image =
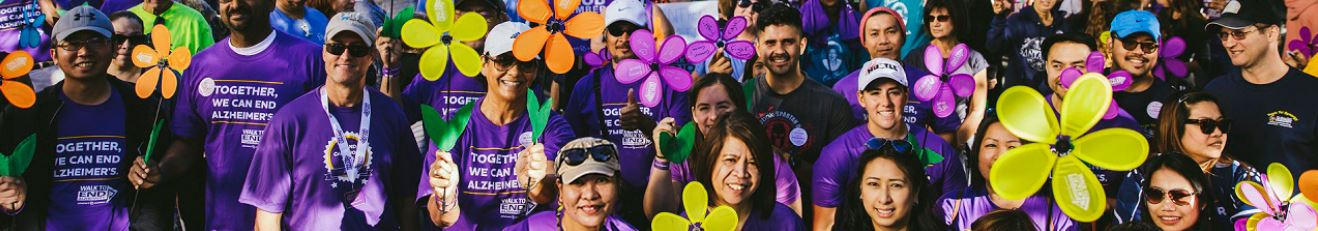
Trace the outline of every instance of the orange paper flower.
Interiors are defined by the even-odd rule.
[[[20,108],[26,109],[31,107],[35,102],[36,96],[34,90],[29,86],[15,80],[17,78],[26,75],[32,70],[34,63],[34,59],[28,52],[21,50],[16,50],[7,55],[0,63],[0,77],[4,77],[0,82],[0,91],[9,102],[11,104]]]
[[[187,47],[181,46],[171,52],[169,48],[171,47],[170,32],[164,25],[158,24],[152,28],[151,37],[154,48],[144,45],[139,45],[133,49],[132,58],[134,65],[143,68],[148,68],[141,76],[136,84],[135,90],[138,97],[144,99],[149,97],[157,88],[159,82],[159,89],[163,98],[167,99],[172,98],[177,89],[178,77],[175,72],[181,73],[189,66],[191,59],[191,54]]]
[[[538,26],[518,35],[513,44],[513,53],[516,58],[522,61],[529,61],[533,59],[544,49],[546,65],[552,72],[560,74],[566,73],[574,64],[576,56],[571,45],[564,34],[577,38],[586,39],[600,35],[604,30],[603,18],[600,14],[593,12],[581,12],[574,17],[570,17],[579,5],[581,0],[554,1],[555,5],[552,9],[547,1],[523,1],[517,6],[518,14],[527,21],[539,24]]]

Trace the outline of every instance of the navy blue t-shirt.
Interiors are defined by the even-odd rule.
[[[1291,69],[1281,78],[1271,83],[1263,84],[1254,84],[1244,80],[1239,70],[1213,80],[1205,87],[1205,91],[1210,93],[1218,99],[1224,115],[1234,121],[1227,145],[1227,152],[1233,154],[1237,159],[1253,166],[1266,166],[1271,163],[1278,162],[1298,173],[1310,169],[1318,168],[1318,101],[1318,78],[1304,73],[1296,69]]]

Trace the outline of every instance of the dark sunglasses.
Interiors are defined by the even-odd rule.
[[[951,20],[951,19],[950,15],[940,15],[936,16],[930,15],[926,17],[926,21],[931,22],[947,22]]]
[[[640,29],[640,26],[629,23],[616,23],[609,25],[606,29],[609,34],[615,37],[623,36],[625,33],[630,33],[636,30]]]
[[[1148,53],[1150,54],[1156,52],[1159,48],[1159,44],[1155,42],[1140,42],[1134,41],[1122,40],[1123,48],[1128,51],[1133,51],[1138,48],[1142,49],[1144,53]]]
[[[327,43],[325,46],[325,50],[331,54],[337,56],[342,55],[346,49],[352,57],[363,57],[368,55],[371,48],[369,46],[361,45],[353,45],[335,44],[331,44]]]
[[[1184,124],[1196,124],[1200,126],[1200,131],[1204,134],[1211,134],[1214,130],[1219,129],[1224,133],[1229,133],[1231,126],[1231,121],[1225,118],[1215,119],[1186,119]]]
[[[111,42],[115,45],[121,45],[126,41],[130,43],[129,45],[137,45],[146,44],[148,39],[146,35],[138,35],[128,36],[116,34],[111,37]]]
[[[510,55],[501,55],[497,57],[493,57],[485,56],[487,60],[488,60],[495,65],[495,69],[502,72],[507,71],[514,67],[523,72],[535,70],[535,68],[539,67],[539,60],[524,61],[520,61]]]
[[[883,150],[886,148],[890,148],[895,151],[900,153],[904,153],[910,151],[913,146],[909,141],[899,139],[897,140],[891,140],[876,138],[872,138],[866,142],[866,148],[873,150]]]
[[[576,166],[585,162],[588,158],[592,158],[597,161],[602,162],[607,162],[617,157],[616,149],[611,145],[602,145],[586,148],[579,148],[564,150],[559,158],[563,158],[563,163],[569,166]]]
[[[738,8],[745,8],[749,7],[752,11],[757,12],[761,11],[765,6],[766,5],[764,1],[751,2],[750,0],[740,0],[737,5]]]
[[[1176,189],[1168,191],[1164,191],[1159,189],[1150,188],[1145,190],[1146,202],[1150,204],[1159,204],[1165,201],[1169,196],[1173,203],[1179,206],[1187,206],[1194,203],[1196,193],[1192,193],[1182,189]]]

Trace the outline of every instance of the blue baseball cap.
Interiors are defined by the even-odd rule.
[[[1130,35],[1141,32],[1149,34],[1156,40],[1160,38],[1160,25],[1155,15],[1151,12],[1139,10],[1127,10],[1116,15],[1112,21],[1110,31],[1118,38],[1124,38]]]

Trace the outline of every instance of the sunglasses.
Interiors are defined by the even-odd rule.
[[[1182,189],[1176,189],[1168,191],[1164,191],[1160,189],[1152,188],[1146,190],[1146,202],[1154,205],[1162,203],[1169,197],[1173,203],[1179,206],[1187,206],[1194,203],[1196,193],[1192,193]]]
[[[353,45],[335,44],[331,44],[327,43],[325,46],[325,50],[331,54],[337,56],[342,55],[345,50],[353,57],[364,57],[368,55],[371,48],[369,46],[361,45]]]
[[[615,23],[606,27],[606,31],[612,36],[617,37],[624,35],[624,34],[633,32],[641,28],[637,25],[629,23]]]
[[[593,159],[600,162],[607,162],[616,158],[617,154],[615,148],[611,145],[602,145],[594,147],[569,149],[563,151],[559,158],[562,158],[564,164],[568,166],[576,166],[582,164],[589,158]]]
[[[932,15],[928,15],[930,16],[926,16],[926,21],[931,22],[947,22],[951,20],[951,19],[950,15],[938,15],[936,16]]]
[[[111,37],[112,44],[117,45],[122,45],[125,41],[129,42],[129,45],[135,45],[146,44],[148,39],[146,35],[137,35],[129,36],[116,34]]]
[[[1122,40],[1123,48],[1128,51],[1135,51],[1138,47],[1138,49],[1142,49],[1144,53],[1148,53],[1150,54],[1156,52],[1159,48],[1158,43],[1154,42],[1142,42]]]
[[[1215,119],[1186,119],[1184,124],[1196,124],[1200,126],[1200,131],[1204,134],[1211,134],[1215,130],[1220,129],[1224,133],[1229,133],[1231,126],[1231,121],[1225,118]]]
[[[900,153],[904,153],[910,151],[913,146],[910,142],[901,139],[895,140],[891,140],[876,138],[872,138],[866,142],[866,147],[871,150],[883,150],[886,148],[890,148],[895,151]]]
[[[738,8],[747,8],[749,7],[752,11],[757,12],[761,11],[765,6],[766,5],[764,1],[751,2],[750,0],[740,0],[737,5]]]
[[[1255,26],[1242,30],[1230,30],[1226,32],[1219,32],[1217,33],[1220,40],[1224,42],[1230,38],[1238,41],[1244,39],[1247,34],[1252,32],[1259,31],[1261,27]]]
[[[524,72],[536,70],[534,69],[540,66],[538,60],[524,61],[519,61],[510,55],[501,55],[497,57],[493,57],[485,56],[487,60],[494,65],[494,69],[501,72],[505,72],[515,67],[520,71]]]

